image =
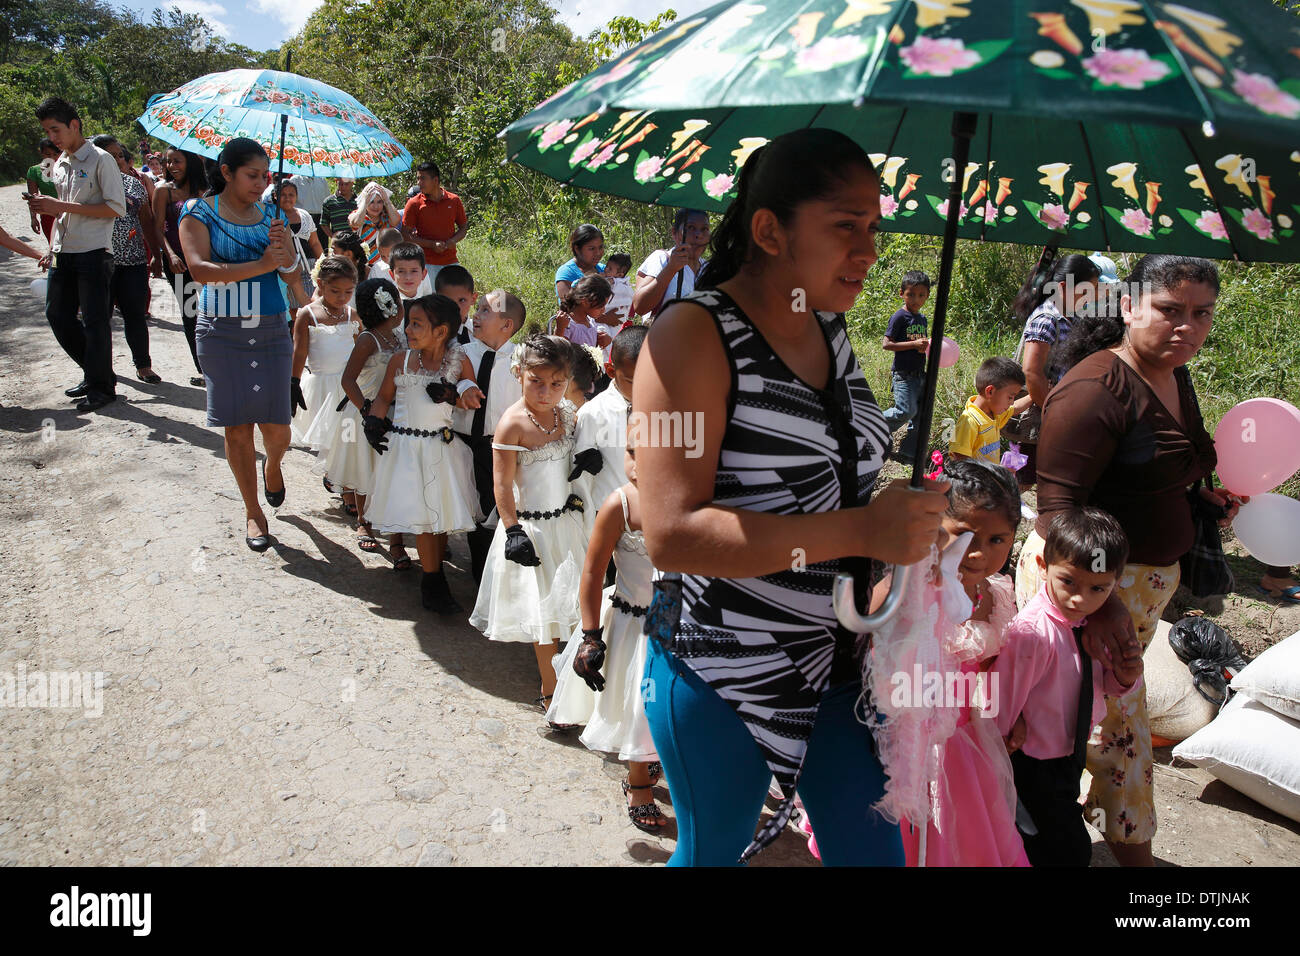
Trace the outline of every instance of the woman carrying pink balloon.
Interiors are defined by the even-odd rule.
[[[1187,364],[1195,357],[1211,329],[1219,287],[1217,268],[1206,259],[1150,254],[1137,263],[1120,298],[1123,323],[1109,315],[1077,319],[1065,343],[1061,366],[1070,369],[1047,396],[1038,448],[1039,522],[1022,549],[1017,576],[1017,602],[1023,607],[1042,587],[1044,577],[1035,558],[1042,554],[1044,532],[1058,512],[1084,506],[1100,507],[1118,518],[1129,539],[1130,553],[1111,598],[1084,626],[1084,647],[1105,661],[1141,655],[1179,582],[1179,562],[1195,539],[1190,489],[1216,468],[1215,445],[1203,425]],[[1097,744],[1089,745],[1087,766],[1093,777],[1086,811],[1122,865],[1152,865],[1151,842],[1157,827],[1152,790],[1151,742],[1144,690],[1122,703],[1109,701]],[[1223,508],[1223,525],[1234,517],[1241,499],[1201,488],[1200,495]]]

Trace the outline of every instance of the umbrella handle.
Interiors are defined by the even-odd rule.
[[[874,633],[896,616],[901,607],[903,598],[909,587],[917,565],[894,565],[892,571],[892,579],[886,599],[877,611],[864,616],[856,605],[854,576],[847,574],[839,574],[835,581],[833,592],[833,606],[839,622],[846,628],[854,633]]]

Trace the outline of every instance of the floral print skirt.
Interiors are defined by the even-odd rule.
[[[1128,699],[1122,703],[1108,696],[1105,717],[1088,742],[1087,768],[1093,780],[1086,804],[1085,817],[1113,843],[1130,844],[1149,842],[1157,831],[1152,782],[1153,766],[1149,721],[1144,686]],[[1129,611],[1143,649],[1149,645],[1162,614],[1180,584],[1179,564],[1162,567],[1127,563],[1120,578],[1117,592]],[[1043,552],[1044,541],[1035,530],[1024,543],[1016,570],[1016,600],[1021,609],[1040,591],[1045,578],[1035,558]]]

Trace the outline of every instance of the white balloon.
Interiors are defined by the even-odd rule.
[[[1254,496],[1241,507],[1232,525],[1236,537],[1250,554],[1265,564],[1277,566],[1289,566],[1300,562],[1300,501],[1283,495],[1267,493]]]
[[[30,284],[30,289],[33,294],[42,298],[46,297],[47,285],[47,279],[43,277],[36,277]]]

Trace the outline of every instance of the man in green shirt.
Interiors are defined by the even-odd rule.
[[[322,240],[322,247],[327,249],[328,238],[340,231],[349,229],[348,216],[357,209],[354,193],[354,180],[340,177],[336,182],[336,193],[325,199],[322,205],[319,227],[324,233]]]
[[[60,152],[49,139],[42,139],[39,145],[39,151],[43,161],[28,168],[26,175],[28,194],[41,194],[53,197],[57,195],[51,175],[54,162],[58,159]],[[55,217],[50,215],[42,215],[38,217],[36,213],[31,212],[31,228],[33,233],[42,232],[48,243]]]

